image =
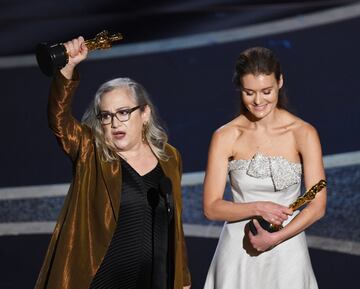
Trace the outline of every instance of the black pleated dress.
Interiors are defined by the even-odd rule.
[[[159,163],[154,169],[142,177],[125,161],[121,159],[122,177],[122,189],[119,216],[117,226],[107,252],[90,286],[90,289],[130,289],[134,288],[149,289],[170,289],[171,285],[171,270],[169,266],[168,243],[169,241],[170,223],[171,216],[168,211],[168,203],[165,195],[160,188],[160,181],[165,177],[163,172]]]

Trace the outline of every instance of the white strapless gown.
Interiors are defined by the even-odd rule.
[[[246,240],[244,230],[248,220],[235,222],[226,222],[223,227],[215,253],[206,278],[204,289],[318,289],[317,283],[313,271],[309,256],[305,234],[301,233],[282,243],[271,250],[258,254]],[[290,162],[282,157],[272,157],[256,154],[252,160],[234,160],[229,163],[229,174],[232,193],[234,201],[241,203],[257,201],[270,201],[288,206],[300,195],[301,177],[302,169],[301,164]],[[288,222],[299,212],[295,212],[287,221]]]

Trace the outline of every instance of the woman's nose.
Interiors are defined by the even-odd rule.
[[[117,117],[113,116],[111,120],[111,126],[112,128],[116,128],[122,125],[122,122],[117,119]]]
[[[257,93],[255,94],[254,103],[257,105],[261,104],[261,97],[260,93]]]

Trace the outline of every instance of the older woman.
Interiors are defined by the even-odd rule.
[[[167,143],[167,137],[157,120],[154,107],[142,86],[129,78],[118,78],[105,83],[99,89],[93,102],[80,123],[71,115],[71,100],[79,81],[75,66],[88,57],[84,38],[80,37],[64,44],[69,54],[69,62],[54,78],[50,91],[48,111],[49,123],[62,148],[73,162],[73,180],[57,223],[35,288],[61,289],[136,288],[190,288],[190,275],[188,270],[185,244],[181,218],[181,158],[177,150]]]

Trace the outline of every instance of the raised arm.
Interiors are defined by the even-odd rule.
[[[281,205],[270,202],[258,202],[240,203],[224,200],[223,197],[227,179],[228,169],[228,160],[233,155],[234,145],[239,135],[235,128],[229,127],[223,127],[216,131],[213,135],[209,149],[208,160],[204,184],[203,201],[203,207],[205,216],[210,220],[231,221],[238,221],[256,216],[260,216],[272,223],[280,224],[287,219],[287,214],[292,213],[289,209]]]
[[[87,57],[87,47],[83,44],[84,38],[80,37],[64,44],[69,54],[69,62],[60,72],[56,73],[52,81],[48,102],[48,120],[50,128],[54,133],[63,150],[68,154],[73,161],[76,159],[81,138],[83,131],[83,127],[73,116],[71,111],[72,97],[79,82],[78,79],[78,75],[74,72],[75,66]]]

